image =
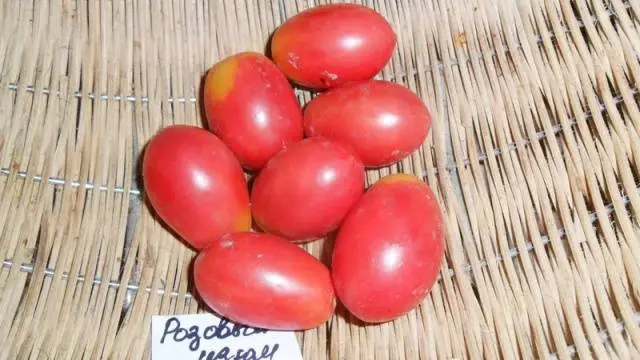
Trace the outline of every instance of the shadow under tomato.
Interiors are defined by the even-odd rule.
[[[204,102],[204,89],[207,75],[210,70],[206,70],[200,80],[198,89],[197,94],[197,101],[196,101],[198,109],[200,116],[201,126],[205,129],[210,130],[206,115],[205,107]]]
[[[259,172],[252,172],[245,170],[245,174],[249,175],[248,176],[247,180],[247,184],[249,195],[250,196],[251,196],[256,177]]]
[[[335,312],[335,316],[340,317],[345,320],[348,324],[353,325],[360,327],[376,326],[380,324],[374,324],[365,322],[357,318],[349,312],[347,308],[338,300],[336,306]]]
[[[333,250],[335,246],[335,242],[337,235],[337,230],[330,233],[326,236],[322,245],[322,249],[319,260],[324,264],[330,269],[332,260]]]
[[[138,190],[139,188],[141,198],[145,199],[144,192],[143,167],[143,163],[144,155],[146,151],[148,143],[144,145],[135,161],[134,170],[134,181]]]
[[[211,311],[201,297],[195,285],[194,268],[197,255],[195,255],[189,264],[188,271],[188,281],[187,290],[190,295],[191,293],[191,301],[194,301],[198,304],[198,308],[204,309],[208,311]]]
[[[249,231],[260,233],[269,233],[263,229],[257,221],[256,222],[255,216],[252,216],[251,221],[251,228]]]
[[[151,213],[155,220],[162,226],[164,230],[171,234],[174,238],[188,248],[197,251],[199,251],[195,248],[184,239],[173,229],[160,217],[146,198],[144,200],[145,204],[149,207]]]
[[[265,56],[273,61],[272,52],[271,46],[272,46],[273,39],[274,35],[278,28],[277,28],[270,34],[269,35],[265,44],[264,50],[264,54]]]

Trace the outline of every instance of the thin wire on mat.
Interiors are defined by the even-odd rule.
[[[159,295],[167,295],[171,297],[177,297],[182,296],[188,299],[194,296],[190,293],[181,293],[174,291],[168,291],[163,288],[153,289],[146,287],[144,291],[149,292],[153,291]],[[94,277],[92,281],[93,285],[99,285],[105,282],[112,288],[119,288],[122,284],[116,280],[112,280],[106,281],[99,277]],[[139,285],[135,283],[129,283],[126,287],[129,295],[140,291]],[[487,259],[481,260],[480,264],[484,268],[488,267],[488,261],[502,262],[503,258],[499,255],[490,260]],[[20,264],[20,271],[30,273],[34,271],[34,264]],[[509,258],[515,258],[520,254],[517,248],[511,248],[509,251]],[[6,268],[10,268],[14,266],[13,260],[7,259],[2,262],[2,266]],[[56,269],[48,268],[44,270],[45,277],[53,277]],[[473,270],[470,264],[464,264],[462,268],[467,275]],[[544,245],[548,244],[551,241],[548,235],[540,235]],[[614,213],[614,208],[611,203],[605,206],[607,214]],[[597,214],[593,211],[589,216],[591,223],[597,222]],[[529,241],[526,245],[527,252],[532,252],[535,246]],[[87,279],[81,274],[78,274],[75,279],[78,282],[83,282]],[[446,272],[449,277],[455,276],[454,270],[449,268]],[[565,234],[565,228],[560,228],[556,230],[561,237]],[[625,205],[630,202],[629,196],[625,195],[622,197]],[[69,279],[69,274],[65,272],[61,274],[62,279]],[[640,192],[640,186],[639,184],[636,191]],[[439,275],[437,281],[441,281],[441,275]],[[125,304],[126,309],[130,304]],[[131,298],[131,295],[126,298]]]
[[[89,92],[83,96],[93,100],[98,99],[104,101],[108,100],[117,101],[124,101],[135,102],[139,100],[133,95],[113,95],[103,94],[99,95]],[[197,100],[195,96],[187,97],[184,96],[180,97],[168,97],[167,103],[189,103],[196,104]],[[79,180],[71,180],[71,185],[75,187],[83,186],[88,189],[92,189],[97,185],[90,183],[80,184]],[[68,180],[51,177],[49,177],[47,182],[57,185],[63,185]],[[0,174],[7,176],[11,175],[11,170],[7,166],[0,169]],[[21,87],[17,84],[11,83],[6,85],[9,90],[18,91]],[[23,90],[32,93],[36,91],[34,85],[24,85]],[[553,125],[553,134],[556,135],[562,130],[562,125]],[[536,134],[536,137],[539,141],[547,135],[545,131],[541,131]],[[444,70],[444,65],[440,60],[437,64],[438,71],[442,73]],[[149,96],[140,96],[140,102],[144,104],[149,101]],[[492,150],[495,155],[499,155],[506,150],[496,148]],[[621,95],[617,95],[614,100],[616,104],[620,104],[623,100]],[[72,96],[79,98],[83,97],[82,91],[75,91]],[[128,191],[134,195],[140,195],[140,190],[135,188]],[[18,171],[16,175],[23,178],[27,176],[26,171]],[[110,191],[121,192],[126,191],[121,187],[117,186]],[[508,147],[509,152],[516,149],[516,143],[511,143]],[[51,92],[51,89],[44,88],[40,91],[48,96]],[[541,35],[536,35],[536,42],[542,44],[543,40]],[[479,156],[479,160],[485,160],[488,155],[482,152]],[[42,176],[38,175],[33,175],[33,180],[38,181],[42,181]],[[609,17],[614,15],[613,11],[607,7],[606,12]],[[457,165],[446,165],[447,170],[454,170]],[[577,124],[573,117],[569,119],[571,126]],[[98,188],[102,191],[109,190],[104,184]],[[578,27],[583,28],[586,26],[581,21],[578,21]],[[417,70],[415,67],[411,69],[411,74],[415,76]],[[633,87],[632,91],[634,96],[638,93],[638,89]],[[454,61],[448,65],[452,66],[457,66],[460,64]],[[605,110],[604,104],[600,103],[600,112]],[[564,26],[563,29],[566,34],[570,31],[568,27]],[[630,9],[631,7],[629,3],[625,1],[625,8]],[[495,50],[492,50],[488,53],[495,58]],[[522,45],[518,44],[516,50],[522,50]],[[588,112],[585,113],[586,118],[590,118],[591,114]],[[598,19],[593,19],[594,25],[598,23]],[[505,47],[504,54],[508,53],[508,47]],[[406,73],[401,75],[401,78],[406,79]],[[394,81],[393,76],[387,80]],[[468,166],[468,158],[464,161]],[[465,63],[470,62],[470,59],[466,59]],[[549,33],[551,37],[554,37],[553,33]],[[59,91],[56,95],[60,96]]]
[[[54,185],[64,185],[69,182],[72,187],[82,187],[86,189],[91,190],[96,188],[96,184],[88,182],[81,183],[79,180],[68,180],[52,177],[48,177],[47,182]],[[519,144],[513,143],[509,143],[506,149],[495,148],[492,152],[493,156],[498,156],[507,151],[513,151],[517,150],[521,147],[529,145],[531,141],[527,140]],[[105,185],[101,185],[97,187],[99,191],[112,191],[118,193],[126,191],[123,187],[119,186],[109,188]],[[535,133],[535,140],[540,141],[550,135],[544,130]],[[552,127],[552,135],[558,135],[563,129],[563,125],[557,124]],[[9,168],[0,168],[0,175],[9,176],[13,173]],[[141,195],[140,189],[136,188],[132,188],[128,190],[129,194],[137,196]],[[27,171],[17,171],[14,175],[20,178],[28,178]],[[481,152],[478,156],[478,161],[485,161],[489,155],[487,153]],[[444,168],[448,171],[454,171],[458,168],[456,164],[449,164]],[[617,105],[623,102],[622,95],[614,96],[614,103]],[[42,175],[32,175],[31,178],[33,181],[42,182]],[[571,129],[577,124],[576,118],[570,117],[569,123]],[[607,108],[600,102],[599,104],[600,112],[604,112]],[[592,117],[589,111],[584,114],[586,121]],[[639,94],[636,87],[631,89],[633,95]],[[466,168],[469,164],[469,159],[463,161]],[[437,173],[437,169],[433,170]]]
[[[136,96],[132,95],[117,95],[101,94],[99,95],[91,92],[87,92],[86,97],[93,100],[99,99],[105,101],[107,100],[137,102]],[[195,104],[198,99],[194,96],[187,97],[185,96],[181,96],[177,97],[169,97],[166,102],[173,103],[191,103]],[[36,90],[34,85],[24,85],[22,87],[15,83],[6,84],[8,89],[13,91],[17,91],[21,89],[28,92],[35,92]],[[609,7],[605,5],[605,12],[610,17],[614,15],[614,11]],[[149,100],[149,96],[140,96],[140,103],[147,103]],[[624,8],[630,11],[631,7],[628,0],[624,0]],[[72,96],[79,98],[83,97],[83,94],[79,91],[75,91]],[[44,88],[40,91],[48,96],[51,92],[51,89]],[[437,67],[439,71],[443,71],[444,65],[442,62],[438,62]],[[541,44],[543,41],[541,35],[536,35],[536,41]],[[580,19],[577,23],[579,28],[584,28],[585,26]],[[565,33],[569,33],[570,29],[566,26],[562,26]],[[415,75],[417,68],[412,68],[410,74]],[[456,66],[460,63],[453,61],[449,66]],[[491,56],[495,56],[494,50],[488,52]],[[598,23],[598,19],[593,19],[594,26]],[[406,72],[400,76],[406,79]],[[521,45],[516,48],[518,50],[522,49]],[[550,33],[550,37],[554,37],[554,33]],[[505,46],[505,54],[509,51]],[[395,80],[393,76],[387,80]],[[466,58],[465,62],[469,62],[471,60]],[[60,95],[58,92],[56,95]]]

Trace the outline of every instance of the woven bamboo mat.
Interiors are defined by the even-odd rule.
[[[380,76],[409,86],[431,106],[436,123],[422,150],[395,167],[368,173],[369,183],[390,172],[410,172],[424,177],[435,189],[445,212],[448,251],[439,281],[421,307],[395,322],[363,328],[341,315],[317,329],[298,334],[306,359],[383,359],[640,358],[640,193],[640,94],[640,0],[366,0],[392,23],[400,39],[392,60]],[[315,3],[311,0],[252,1],[142,0],[67,1],[7,0],[0,7],[0,260],[0,359],[148,359],[151,315],[205,311],[190,295],[189,268],[193,253],[167,233],[151,215],[137,177],[138,156],[146,141],[161,127],[174,123],[202,124],[199,99],[201,76],[218,58],[242,50],[263,50],[269,33],[286,18]],[[331,246],[320,241],[307,246],[317,256],[328,253]],[[300,101],[307,101],[311,95],[300,92]]]

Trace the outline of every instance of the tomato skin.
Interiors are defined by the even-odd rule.
[[[265,56],[255,52],[242,52],[223,59],[214,65],[207,74],[204,85],[203,98],[205,112],[209,128],[224,141],[237,157],[242,165],[249,170],[259,170],[269,159],[283,148],[303,138],[302,111],[289,82],[274,63]]]
[[[307,88],[324,89],[351,82],[372,79],[388,62],[396,45],[396,36],[390,24],[377,12],[365,6],[353,4],[331,4],[308,9],[290,18],[276,30],[273,36],[271,50],[274,61],[283,72],[294,82]]]
[[[364,191],[364,167],[354,154],[344,147],[327,139],[316,137],[299,142],[284,150],[270,160],[255,181],[252,192],[252,209],[255,220],[261,228],[269,232],[296,242],[309,241],[323,236],[336,229],[347,213]]]
[[[219,314],[244,325],[275,330],[297,330],[313,328],[325,322],[332,316],[335,305],[335,297],[329,270],[318,260],[297,246],[283,239],[269,234],[250,232],[227,234],[219,240],[214,242],[200,253],[194,262],[194,281],[199,294],[207,305]]]
[[[332,262],[332,273],[337,297],[353,315],[366,322],[375,323],[390,321],[407,313],[421,302],[434,284],[441,265],[444,249],[444,232],[437,200],[427,184],[412,176],[403,174],[385,177],[368,190],[344,221],[337,235]]]
[[[195,249],[200,249],[229,232],[249,230],[251,226],[251,218],[247,185],[241,166],[228,148],[213,134],[201,128],[181,125],[174,125],[162,129],[149,142],[143,155],[143,178],[145,194],[153,208],[163,221]]]
[[[390,165],[406,157],[422,145],[431,127],[432,120],[428,109],[418,96],[405,87],[388,81],[374,80],[366,82],[346,85],[319,95],[309,102],[304,113],[305,132],[307,136],[323,136],[352,147],[366,166],[372,168]]]

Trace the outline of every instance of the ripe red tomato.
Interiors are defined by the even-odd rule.
[[[333,89],[314,98],[305,108],[304,117],[305,133],[309,136],[321,136],[333,139],[351,147],[358,155],[366,167],[379,167],[389,165],[406,157],[422,145],[431,127],[431,117],[427,108],[418,96],[405,87],[392,82],[373,80],[366,82],[347,85]]]
[[[298,84],[310,88],[323,89],[350,82],[372,79],[385,65],[389,60],[396,45],[396,36],[391,26],[380,14],[365,6],[353,4],[331,4],[315,7],[299,13],[288,20],[277,29],[273,36],[271,49],[273,59],[278,66],[290,79]]]
[[[337,235],[332,262],[332,275],[337,296],[349,311],[363,321],[374,323],[390,321],[405,314],[420,303],[434,284],[442,262],[444,247],[444,233],[439,206],[429,186],[413,176],[401,174],[385,177],[367,191],[345,219]]]
[[[265,230],[294,241],[309,241],[323,236],[336,229],[347,213],[364,191],[364,167],[355,155],[342,146],[329,140],[318,137],[301,141],[284,150],[270,160],[255,181],[252,193],[252,209],[256,222]]]
[[[334,314],[335,298],[330,273],[326,266],[297,246],[285,240],[269,234],[244,232],[229,234],[214,242],[200,253],[194,262],[194,274],[195,284],[199,294],[207,305],[217,313],[235,322],[254,327],[277,330],[300,330],[316,327],[327,321]]]
[[[227,233],[248,230],[251,226],[251,218],[247,185],[241,166],[228,148],[213,134],[203,129],[189,126],[175,125],[161,130],[147,145],[143,159],[143,179],[145,193],[150,203],[160,217],[187,242],[195,248],[200,249]]]
[[[223,59],[211,68],[205,79],[203,100],[206,116],[210,129],[223,140],[234,153],[244,167],[250,170],[259,170],[269,159],[283,148],[303,138],[302,111],[289,82],[273,62],[263,55],[253,52],[243,52]]]

